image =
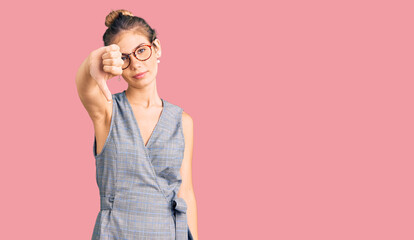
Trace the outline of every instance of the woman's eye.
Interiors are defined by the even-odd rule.
[[[141,49],[140,50],[139,48],[138,53],[141,53],[145,51],[145,49],[143,48]]]

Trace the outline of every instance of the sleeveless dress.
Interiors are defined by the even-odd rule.
[[[113,99],[113,109],[109,133],[100,155],[96,151],[96,137],[94,137],[93,152],[96,162],[96,179],[100,195],[100,210],[97,216],[92,235],[92,240],[139,240],[143,239],[156,240],[193,240],[187,221],[187,205],[184,199],[176,197],[182,181],[180,171],[185,145],[181,119],[183,109],[163,99],[163,111],[145,147],[136,119],[124,91],[112,95]]]

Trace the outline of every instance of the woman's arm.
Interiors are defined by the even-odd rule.
[[[179,191],[177,195],[185,200],[187,204],[187,214],[188,224],[194,240],[198,240],[197,217],[197,211],[195,195],[194,193],[192,179],[192,166],[193,144],[193,121],[190,115],[183,111],[182,120],[183,130],[185,141],[185,145],[184,156],[182,164],[180,171],[182,178],[182,183]]]
[[[107,101],[104,95],[100,89],[97,83],[90,74],[90,59],[91,55],[89,55],[83,62],[80,66],[76,75],[76,82],[78,94],[82,103],[87,111],[90,117],[93,121],[101,119],[105,116],[105,112],[107,107]]]

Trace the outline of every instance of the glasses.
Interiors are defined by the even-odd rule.
[[[137,59],[141,61],[145,61],[151,57],[152,53],[152,46],[150,45],[142,45],[140,46],[139,46],[132,52],[128,54],[122,53],[122,57],[121,58],[124,62],[123,67],[122,65],[122,70],[124,70],[129,67],[131,60],[130,61],[130,56],[132,53],[135,57]]]

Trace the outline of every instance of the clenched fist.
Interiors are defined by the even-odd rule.
[[[123,70],[122,69],[123,61],[121,58],[122,54],[121,54],[119,46],[115,44],[110,44],[112,45],[102,47],[91,52],[89,56],[89,64],[90,74],[97,83],[109,103],[112,99],[112,95],[107,86],[106,81],[109,79],[122,74]]]

